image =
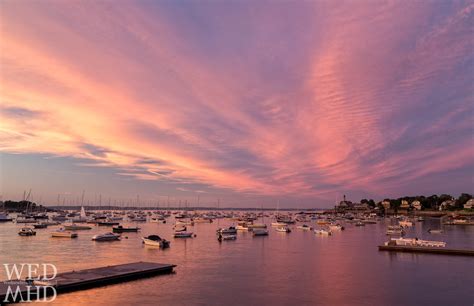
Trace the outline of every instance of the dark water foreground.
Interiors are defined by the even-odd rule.
[[[248,233],[239,233],[237,240],[218,243],[215,234],[216,227],[233,224],[229,221],[220,220],[210,224],[197,224],[190,228],[198,235],[195,239],[171,239],[171,224],[140,223],[141,233],[124,233],[128,238],[121,241],[100,243],[91,241],[92,235],[110,230],[104,227],[96,227],[89,231],[79,231],[79,239],[53,239],[49,234],[55,227],[37,231],[37,236],[21,237],[16,234],[21,225],[11,223],[0,224],[0,263],[54,263],[60,272],[138,261],[151,261],[176,264],[176,273],[93,289],[59,295],[51,305],[399,305],[472,305],[474,301],[472,286],[474,279],[474,261],[472,257],[420,254],[379,252],[377,246],[386,240],[384,223],[362,227],[346,224],[346,230],[329,237],[323,237],[294,228],[291,234],[280,233],[271,228],[269,237],[253,237]],[[445,234],[433,235],[426,233],[427,229],[440,226],[438,219],[430,219],[418,224],[407,236],[448,242],[448,247],[474,249],[474,227],[445,226]],[[171,248],[163,250],[142,246],[140,237],[151,234],[158,234],[171,241]],[[1,267],[2,279],[6,275]]]

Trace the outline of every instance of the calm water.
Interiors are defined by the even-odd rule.
[[[387,239],[385,235],[386,222],[358,227],[345,223],[346,230],[329,237],[323,237],[294,228],[291,234],[280,233],[271,228],[269,237],[253,237],[248,233],[239,233],[237,241],[217,242],[215,232],[218,227],[232,225],[231,221],[217,220],[210,224],[197,224],[191,228],[198,236],[192,239],[171,239],[173,219],[169,218],[168,224],[140,223],[141,233],[124,233],[128,238],[120,241],[99,243],[91,241],[92,235],[109,231],[107,227],[95,227],[89,231],[79,231],[79,239],[60,239],[50,238],[50,233],[55,227],[37,230],[37,237],[19,237],[16,232],[23,226],[10,223],[0,224],[0,263],[39,262],[55,263],[60,272],[137,261],[152,261],[177,264],[176,273],[88,290],[59,295],[53,305],[243,305],[463,305],[473,305],[474,261],[471,257],[462,257],[422,254],[394,254],[378,251],[376,246]],[[439,219],[429,219],[424,222],[418,222],[407,236],[447,241],[448,247],[474,249],[474,227],[445,226],[445,234],[431,235],[426,232],[428,228],[439,227]],[[171,248],[163,250],[143,246],[140,237],[151,234],[157,234],[171,241]]]

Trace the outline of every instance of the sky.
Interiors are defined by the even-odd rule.
[[[76,204],[84,191],[86,203],[117,203],[242,206],[250,207],[316,207],[330,207],[345,194],[352,200],[448,193],[456,196],[463,192],[473,192],[474,181],[473,26],[474,5],[473,1],[174,1],[32,1],[1,0],[0,5],[0,186],[2,199],[21,199],[25,190],[31,190],[32,199],[47,205]]]

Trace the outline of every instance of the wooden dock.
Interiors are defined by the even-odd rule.
[[[126,281],[138,279],[160,274],[171,273],[176,266],[171,264],[164,264],[149,262],[135,262],[133,263],[123,264],[62,273],[58,273],[54,279],[48,283],[55,289],[50,289],[46,295],[54,294],[54,290],[58,293],[87,289]],[[0,305],[22,301],[17,298],[16,300],[11,300],[12,294],[8,294],[8,290],[15,292],[17,290],[22,293],[18,295],[24,298],[27,294],[27,283],[24,281],[5,282],[0,282]],[[34,291],[32,294],[34,300],[36,297]]]
[[[391,246],[381,245],[378,247],[380,252],[381,251],[400,252],[423,253],[446,255],[470,256],[474,256],[474,250],[456,249],[437,248],[433,247],[423,247],[401,246]]]

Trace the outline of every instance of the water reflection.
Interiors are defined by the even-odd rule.
[[[221,220],[210,224],[198,224],[188,228],[198,235],[194,239],[172,239],[172,221],[166,224],[146,223],[137,224],[142,228],[141,232],[123,234],[128,238],[117,242],[101,243],[90,241],[93,235],[105,232],[111,228],[96,227],[88,231],[79,231],[78,239],[52,239],[49,234],[55,227],[37,231],[37,237],[21,237],[16,234],[21,225],[11,223],[0,224],[1,263],[26,262],[50,262],[56,264],[60,272],[137,261],[151,261],[177,264],[176,273],[127,283],[60,295],[53,305],[117,305],[129,304],[192,305],[237,305],[248,304],[303,305],[307,304],[330,305],[402,305],[416,304],[445,305],[449,303],[456,305],[473,303],[474,295],[467,284],[472,283],[472,273],[474,266],[473,258],[418,254],[378,252],[377,245],[386,240],[385,231],[387,222],[361,227],[345,224],[346,230],[328,237],[320,236],[293,228],[290,234],[280,233],[271,228],[269,237],[254,237],[248,232],[239,233],[236,241],[217,242],[215,231],[218,227],[232,225],[230,221]],[[444,240],[453,248],[474,248],[474,227],[444,227],[445,233],[438,235],[428,234],[427,229],[441,226],[436,219],[415,223],[414,228],[409,230],[408,236]],[[169,249],[156,249],[142,244],[141,237],[156,234],[172,242]]]

